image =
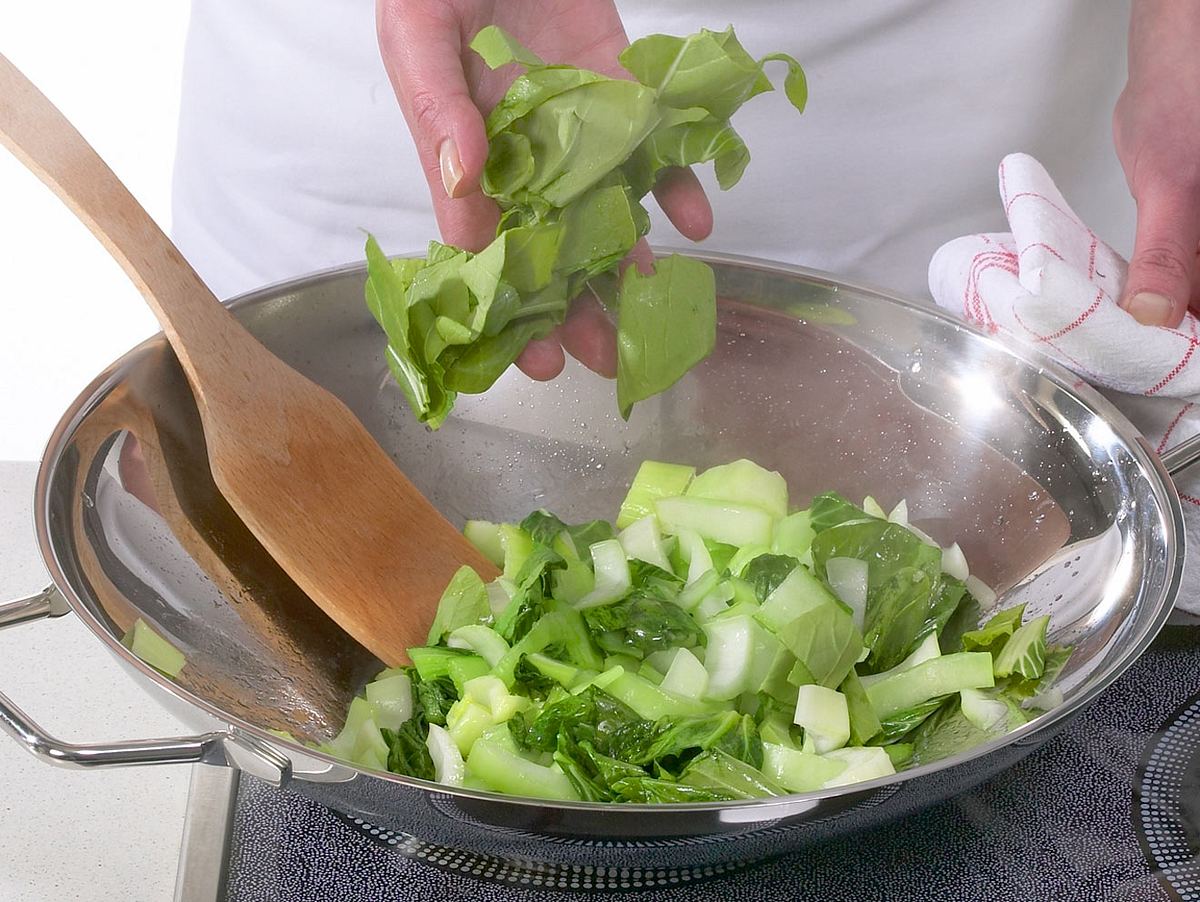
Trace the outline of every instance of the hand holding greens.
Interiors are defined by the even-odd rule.
[[[784,92],[796,110],[803,110],[808,95],[803,71],[792,57],[776,53],[755,61],[732,33],[703,31],[685,38],[656,34],[632,43],[619,58],[634,80],[614,79],[571,66],[546,64],[497,27],[489,26],[478,33],[470,45],[492,69],[515,62],[527,68],[485,120],[490,150],[480,187],[500,205],[502,216],[495,241],[477,254],[432,241],[425,259],[388,259],[372,236],[368,238],[366,301],[388,337],[387,362],[418,419],[437,429],[452,409],[457,392],[486,392],[533,338],[543,337],[564,319],[569,303],[595,277],[613,272],[650,226],[642,201],[664,168],[712,162],[723,190],[736,184],[749,160],[749,151],[728,120],[747,99],[773,88],[763,71],[768,60],[787,64]],[[626,418],[634,404],[668,388],[711,351],[715,338],[715,287],[711,270],[699,261],[674,255],[659,262],[654,273],[644,276],[631,267],[620,280],[616,303],[618,326],[618,406]]]
[[[968,573],[957,545],[944,550],[908,524],[902,506],[888,516],[869,497],[860,508],[837,494],[818,495],[806,509],[789,513],[788,487],[779,474],[744,459],[697,474],[689,465],[643,462],[613,525],[599,520],[572,526],[543,510],[514,525],[471,521],[465,533],[504,573],[489,585],[464,566],[444,592],[425,647],[409,649],[413,666],[383,671],[352,704],[345,727],[324,750],[365,767],[478,789],[551,799],[602,802],[713,802],[804,792],[869,780],[958,753],[1008,732],[1059,701],[1054,684],[1071,651],[1047,644],[1048,617],[1025,619],[1023,605],[999,611],[980,626],[978,594],[987,592]]]

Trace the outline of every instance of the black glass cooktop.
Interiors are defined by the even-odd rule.
[[[222,855],[202,873],[185,858],[179,899],[183,902],[354,902],[467,899],[489,902],[543,902],[601,895],[631,902],[682,902],[796,900],[988,900],[1177,900],[1200,902],[1200,628],[1177,626],[1167,628],[1148,652],[1119,681],[1057,737],[1017,765],[971,793],[881,828],[824,843],[777,860],[696,870],[547,869],[444,849],[331,812],[288,790],[278,790],[248,778],[230,782]],[[214,812],[192,811],[192,818],[212,817]]]

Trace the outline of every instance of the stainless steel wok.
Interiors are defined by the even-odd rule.
[[[0,626],[75,612],[148,691],[200,732],[185,738],[78,746],[54,739],[0,693],[0,725],[33,753],[59,766],[94,767],[193,762],[241,768],[347,813],[443,845],[523,860],[604,866],[692,866],[755,858],[904,815],[980,783],[1054,735],[1143,652],[1169,614],[1182,567],[1182,513],[1167,471],[1190,463],[1188,449],[1159,460],[1123,417],[1091,388],[1033,352],[1008,348],[934,310],[802,269],[730,257],[706,257],[716,268],[721,312],[716,351],[671,391],[638,407],[627,424],[617,417],[612,385],[575,365],[553,383],[535,384],[512,372],[486,396],[464,396],[443,430],[430,434],[411,417],[384,364],[382,337],[362,303],[363,268],[342,268],[253,293],[233,303],[238,316],[276,353],[346,401],[417,485],[449,518],[513,519],[542,506],[570,519],[610,516],[641,459],[658,458],[706,466],[744,456],[784,473],[798,501],[830,488],[857,498],[869,493],[888,505],[907,498],[913,521],[943,543],[959,540],[976,575],[1035,614],[1050,613],[1052,641],[1077,647],[1061,683],[1064,703],[1007,736],[954,758],[853,787],[753,802],[666,806],[605,805],[521,800],[356,769],[305,747],[336,732],[350,698],[380,664],[338,630],[276,567],[224,504],[208,475],[200,426],[188,387],[161,335],[132,350],[97,378],[68,410],[50,440],[37,481],[36,531],[54,586],[40,596],[0,607]],[[183,650],[188,664],[174,681],[137,660],[119,640],[139,616]]]

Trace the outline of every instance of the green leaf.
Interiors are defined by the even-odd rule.
[[[450,707],[459,697],[457,688],[448,676],[429,680],[422,680],[414,669],[409,672],[413,683],[414,700],[426,722],[444,726],[446,722],[446,715]]]
[[[596,749],[591,741],[583,740],[580,744],[580,749],[589,757],[601,779],[611,785],[625,779],[639,779],[645,777],[645,771],[640,767],[612,756],[603,754]]]
[[[968,651],[987,651],[996,655],[1021,624],[1024,614],[1024,604],[1019,604],[1002,610],[991,617],[981,628],[965,632],[962,636],[962,648]]]
[[[584,619],[601,649],[610,654],[626,653],[632,650],[643,656],[662,650],[681,647],[692,647],[702,642],[703,632],[690,614],[671,601],[665,600],[642,590],[612,604],[591,608],[583,612]]]
[[[553,754],[553,759],[570,781],[583,801],[614,801],[617,797],[609,787],[599,769],[588,754],[566,732],[559,735],[556,749]],[[638,775],[645,775],[639,768]]]
[[[558,686],[569,686],[579,677],[580,669],[541,653],[525,654],[515,668],[512,692],[519,695],[524,695],[538,699],[546,699]]]
[[[904,659],[919,643],[933,591],[934,584],[926,567],[902,567],[891,572],[883,583],[872,586],[872,576],[868,576],[868,602],[865,623],[865,639],[871,651],[867,664],[874,673],[889,669]]]
[[[730,28],[723,32],[704,30],[685,38],[655,35],[635,41],[619,57],[621,63],[635,78],[657,91],[661,103],[679,109],[700,107],[717,119],[728,119],[750,96],[772,89],[762,72],[762,66],[745,51]]]
[[[808,91],[805,73],[797,60],[789,55],[781,52],[764,56],[763,62],[772,61],[784,61],[788,67],[788,72],[785,78],[784,90],[787,97],[798,112],[803,112],[807,103]]]
[[[415,718],[411,718],[395,730],[383,728],[380,732],[388,747],[387,767],[390,772],[430,780],[435,778],[434,766],[426,744],[427,729]]]
[[[668,387],[711,351],[715,338],[715,294],[711,270],[695,260],[667,264],[639,284],[636,273],[622,281],[619,300],[611,303],[617,267],[649,228],[649,215],[640,202],[665,167],[712,162],[722,189],[739,181],[750,153],[728,120],[747,99],[772,87],[762,68],[769,59],[788,63],[785,89],[797,109],[803,105],[804,75],[793,59],[779,53],[756,62],[739,44],[731,29],[677,38],[656,35],[634,43],[621,58],[639,80],[613,78],[571,66],[548,65],[497,26],[487,26],[470,43],[488,66],[526,65],[484,122],[490,146],[480,185],[502,210],[496,239],[477,255],[432,241],[424,260],[388,262],[373,238],[368,238],[366,301],[388,338],[386,362],[419,420],[435,430],[446,420],[459,392],[480,393],[489,389],[527,345],[564,322],[569,302],[594,281],[596,293],[619,310],[618,404],[626,417],[634,403]]]
[[[640,590],[663,600],[673,599],[683,587],[683,580],[675,574],[645,561],[635,559],[629,561],[631,580],[634,589]]]
[[[518,591],[512,598],[496,620],[493,628],[507,641],[511,644],[523,639],[534,625],[546,612],[544,599],[539,586]]]
[[[947,696],[940,696],[887,716],[880,721],[880,728],[870,743],[874,745],[882,745],[896,741],[910,733],[924,722],[947,702]]]
[[[561,567],[566,563],[561,555],[546,545],[539,543],[535,543],[532,551],[522,565],[515,578],[515,582],[519,590],[526,590],[540,584],[547,571]]]
[[[651,776],[640,767],[600,753],[587,740],[577,743],[564,734],[553,757],[576,788],[582,798],[598,801],[652,802],[723,801],[733,797],[708,790],[676,783],[672,780]]]
[[[753,767],[761,769],[763,764],[763,745],[755,720],[751,715],[743,714],[734,730],[726,734],[714,747]]]
[[[532,721],[518,717],[510,721],[510,730],[519,747],[550,752],[557,748],[559,735],[568,735],[577,743],[587,742],[603,754],[612,754],[622,757],[621,750],[644,747],[655,734],[654,724],[639,717],[633,710],[604,691],[592,686],[577,695],[568,695],[553,704],[548,704]]]
[[[521,315],[529,315],[530,299],[528,295],[538,292],[552,285],[554,274],[559,268],[557,260],[563,236],[561,226],[555,223],[547,223],[534,226],[524,226],[509,228],[498,237],[504,244],[504,261],[501,275],[504,280],[511,285],[525,298],[519,310]],[[484,330],[486,334],[494,334],[489,323],[489,328]]]
[[[871,651],[866,664],[873,673],[892,668],[910,654],[925,636],[940,625],[937,620],[949,617],[953,609],[942,592],[941,549],[926,544],[902,526],[872,518],[863,520],[846,520],[818,531],[812,545],[814,568],[819,577],[825,578],[825,562],[834,557],[852,557],[868,563],[868,589],[863,638]],[[814,500],[814,524],[817,520],[818,506]]]
[[[686,38],[662,34],[651,34],[634,42],[619,55],[619,62],[631,75],[643,84],[660,90],[669,78],[672,67],[677,61],[687,42]]]
[[[650,741],[640,748],[624,749],[624,757],[635,763],[644,765],[660,761],[668,771],[677,772],[676,763],[685,763],[693,757],[689,752],[704,751],[714,747],[721,747],[739,759],[746,760],[746,756],[753,756],[752,741],[740,738],[742,716],[732,710],[717,714],[665,718],[655,722],[655,732],[647,737]],[[761,765],[761,742],[758,743],[758,758]]]
[[[445,372],[444,383],[451,399],[460,391],[470,393],[481,393],[491,387],[516,359],[530,340],[547,336],[557,324],[551,317],[539,317],[532,320],[525,320],[514,323],[495,336],[483,338],[471,345],[465,353],[455,359]],[[436,426],[431,418],[427,424]],[[449,408],[448,403],[445,408],[448,414]]]
[[[520,191],[512,195],[493,194],[503,205],[540,200],[550,207],[561,208],[576,199],[622,164],[658,123],[659,115],[654,92],[636,82],[605,79],[582,84],[544,100],[508,126],[511,132],[525,137],[533,150],[534,171]]]
[[[534,226],[515,227],[498,236],[485,250],[459,265],[458,276],[474,302],[473,309],[469,303],[455,311],[460,321],[469,326],[476,335],[496,336],[514,317],[528,315],[527,303],[522,299],[551,287],[554,261],[562,235],[561,227],[553,223]]]
[[[670,167],[684,167],[713,161],[719,185],[724,191],[732,188],[740,179],[750,159],[749,151],[741,137],[727,122],[709,117],[693,122],[684,122],[664,128],[660,126],[643,142],[624,166],[623,171],[636,192],[643,193],[653,187],[663,169]]]
[[[476,623],[487,623],[491,618],[491,610],[488,603],[486,587],[482,580],[472,568],[464,565],[454,575],[444,591],[428,634],[427,645],[437,645],[445,634],[461,626]]]
[[[544,66],[543,61],[506,32],[497,26],[489,25],[479,31],[468,46],[477,53],[492,70],[513,62],[529,66]]]
[[[941,650],[945,653],[951,653],[964,650],[975,650],[965,648],[963,638],[967,632],[975,629],[979,625],[980,607],[978,602],[964,587],[964,593],[957,607],[945,625],[939,637]]]
[[[748,799],[788,794],[786,789],[757,769],[718,749],[713,749],[693,760],[680,778],[680,783],[742,799]]]
[[[728,544],[705,539],[704,543],[712,561],[714,569],[719,573],[727,572],[729,564],[738,551],[737,547]]]
[[[747,566],[743,577],[754,587],[755,595],[760,602],[764,601],[795,568],[799,566],[799,561],[790,555],[772,554],[763,554],[754,558]]]
[[[941,635],[949,622],[958,612],[962,601],[969,596],[963,581],[946,573],[940,573],[935,581],[935,585],[926,619],[921,629],[923,637],[932,632]]]
[[[440,422],[450,410],[445,396],[438,397],[443,403],[434,405],[426,374],[414,357],[414,353],[409,343],[406,293],[416,266],[394,267],[384,254],[373,236],[368,236],[366,247],[368,266],[368,277],[365,289],[367,304],[373,315],[383,328],[388,339],[387,360],[390,369],[414,412],[422,422]],[[423,266],[425,261],[412,261]]]
[[[642,275],[635,266],[628,267],[622,280],[619,301],[617,397],[621,415],[627,418],[634,404],[667,389],[710,353],[715,343],[716,323],[715,282],[712,270],[702,262],[676,254],[657,261],[653,275]]]
[[[852,615],[836,602],[828,601],[805,610],[778,631],[778,637],[799,660],[788,681],[796,685],[811,682],[834,689],[843,681],[854,666],[863,648],[863,638],[854,624]]]
[[[1043,615],[1032,620],[1018,628],[1006,642],[999,654],[994,656],[994,673],[999,678],[1007,677],[1015,673],[1027,680],[1034,680],[1042,676],[1046,661],[1046,633],[1050,619],[1048,615]]]
[[[734,800],[737,796],[709,788],[703,788],[646,776],[640,777],[627,777],[613,783],[613,790],[622,801],[649,803],[699,802],[729,801]]]
[[[912,744],[908,743],[901,743],[897,742],[884,747],[894,768],[900,770],[909,764],[912,760],[914,752]]]
[[[838,689],[846,696],[850,725],[850,745],[865,745],[882,731],[882,724],[871,706],[864,687],[856,672],[852,668]]]
[[[531,142],[525,135],[508,132],[499,134],[492,140],[480,183],[483,192],[493,197],[513,196],[533,179],[535,164]]]
[[[569,67],[548,67],[526,73],[514,80],[504,97],[486,118],[485,127],[489,140],[502,133],[516,121],[552,98],[575,88],[603,80],[604,76],[591,71]]]
[[[1073,648],[1065,646],[1047,646],[1044,669],[1041,675],[1037,680],[1038,686],[1038,691],[1049,688],[1057,681],[1073,653]]]
[[[543,509],[540,509],[528,515],[518,526],[527,533],[534,542],[547,547],[551,546],[560,533],[566,530],[566,525],[555,515]]]
[[[542,616],[522,635],[515,631],[520,637],[494,667],[493,672],[510,686],[517,666],[524,655],[548,650],[553,646],[558,652],[558,656],[585,669],[600,670],[602,659],[595,649],[580,613],[555,601],[546,601],[537,606],[542,610],[555,608]],[[496,631],[507,639],[504,631],[509,610],[521,596],[517,594],[496,624]]]
[[[1009,720],[998,724],[993,730],[982,730],[972,724],[963,714],[956,696],[925,720],[912,734],[912,766],[919,766],[959,754],[1012,730],[1026,722],[1026,717],[1012,700],[1001,694],[1009,709]]]
[[[631,197],[628,188],[622,184],[596,186],[564,210],[561,221],[563,236],[556,265],[561,272],[584,275],[589,277],[612,269],[626,256],[643,233],[633,208],[642,209]]]
[[[592,544],[614,538],[617,532],[609,521],[595,520],[588,522],[568,527],[567,532],[575,547],[579,551],[581,558],[586,558],[586,563],[591,566],[591,558],[584,553]]]
[[[1073,650],[1071,647],[1055,646],[1048,646],[1045,653],[1045,662],[1041,675],[1031,679],[1024,678],[1018,671],[1008,677],[997,681],[997,689],[1010,697],[1019,701],[1025,700],[1052,689],[1070,658]]]
[[[860,508],[837,493],[824,493],[813,498],[810,508],[810,527],[818,533],[844,522],[873,519]]]

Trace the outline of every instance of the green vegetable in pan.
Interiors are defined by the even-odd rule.
[[[466,567],[448,584],[426,646],[409,650],[414,666],[382,672],[350,707],[345,729],[323,749],[365,767],[511,794],[599,802],[677,802],[730,800],[808,791],[869,780],[962,752],[1020,726],[1038,709],[1052,706],[1070,649],[1047,645],[1048,617],[1025,619],[1023,606],[998,611],[979,627],[978,605],[961,581],[942,572],[942,550],[912,530],[835,495],[820,495],[804,510],[790,512],[787,487],[779,475],[745,460],[697,473],[691,466],[645,461],[620,508],[621,532],[600,520],[574,526],[543,510],[514,525],[472,522],[467,531],[507,572],[489,587]],[[866,573],[865,586],[830,585],[828,570]],[[862,593],[865,606],[858,612],[837,593]]]

